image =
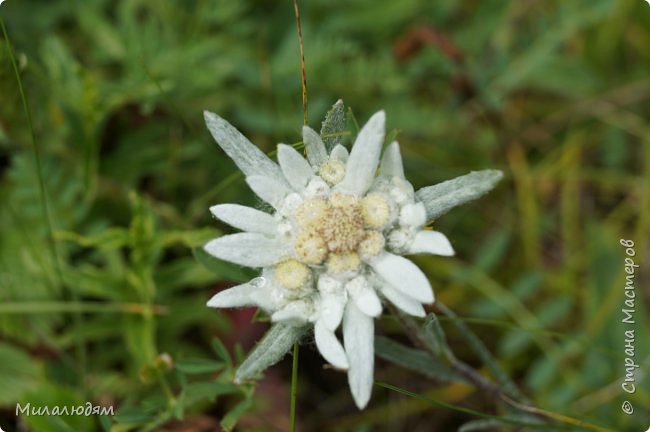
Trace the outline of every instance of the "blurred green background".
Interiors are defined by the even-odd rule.
[[[7,0],[0,8],[33,117],[33,130],[26,118],[6,38],[0,47],[0,426],[6,430],[56,431],[131,430],[196,431],[220,430],[287,430],[291,358],[270,369],[256,389],[231,385],[232,369],[266,328],[248,311],[209,311],[204,304],[216,291],[252,276],[249,270],[209,261],[195,250],[207,240],[230,230],[211,219],[208,206],[225,202],[257,203],[239,173],[212,140],[203,124],[202,109],[213,111],[227,119],[267,152],[278,142],[298,143],[302,122],[299,57],[292,2],[185,0]],[[500,185],[483,199],[444,215],[434,226],[448,235],[458,254],[453,258],[417,258],[433,283],[438,298],[462,317],[536,406],[618,431],[643,431],[650,423],[649,351],[648,347],[650,178],[650,6],[643,0],[495,1],[300,1],[307,69],[310,125],[317,129],[326,110],[341,97],[360,124],[381,107],[387,111],[388,126],[401,142],[408,177],[418,188],[479,169],[498,168],[506,174]],[[301,351],[298,409],[299,430],[450,431],[477,417],[376,386],[369,409],[358,413],[349,396],[344,374],[322,369],[323,362],[307,339]],[[505,414],[488,396],[463,383],[434,381],[384,360],[377,360],[375,378],[452,405],[490,414]],[[627,396],[620,387],[624,372],[624,251],[620,238],[636,241],[636,332],[637,392]],[[77,405],[86,403],[120,408],[117,416],[15,416],[15,405]],[[482,362],[448,321],[440,321],[457,356],[487,374]],[[378,323],[377,332],[410,346],[390,316]],[[633,416],[620,412],[625,397],[636,407]],[[494,426],[491,430],[529,430],[523,427]]]

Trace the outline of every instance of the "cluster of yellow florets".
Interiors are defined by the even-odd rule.
[[[294,216],[298,234],[294,238],[294,250],[297,261],[306,265],[326,265],[329,273],[339,274],[357,271],[361,265],[361,259],[378,255],[384,247],[385,240],[381,230],[386,227],[391,218],[391,207],[386,197],[378,193],[370,194],[361,199],[343,193],[334,193],[327,198],[311,198],[306,200],[296,209]]]

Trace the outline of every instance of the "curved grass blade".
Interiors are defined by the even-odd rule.
[[[33,154],[38,182],[43,216],[47,231],[47,239],[55,265],[57,278],[61,286],[66,289],[64,281],[63,272],[55,239],[52,218],[47,199],[47,194],[42,167],[40,147],[37,140],[32,118],[29,102],[26,96],[21,76],[17,64],[13,48],[3,19],[0,16],[0,24],[16,79],[22,103],[25,113],[31,137]],[[83,315],[79,312],[75,312],[73,316],[73,320],[75,328],[76,354],[79,371],[79,383],[83,384],[85,381],[86,363],[86,348],[82,329],[84,324]],[[68,289],[66,290],[73,302],[78,302],[79,298],[74,289]]]

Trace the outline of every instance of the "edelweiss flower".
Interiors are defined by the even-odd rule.
[[[385,113],[381,111],[373,115],[359,133],[350,152],[339,143],[329,152],[318,133],[306,126],[302,129],[307,160],[291,146],[278,144],[278,166],[226,121],[212,113],[205,112],[206,122],[215,139],[243,172],[251,189],[275,209],[272,214],[236,204],[215,205],[210,210],[215,217],[245,232],[221,237],[206,243],[205,250],[217,258],[244,266],[261,268],[261,276],[250,282],[220,292],[208,302],[208,306],[219,308],[249,306],[257,306],[269,313],[272,321],[299,328],[313,325],[316,346],[324,358],[336,368],[346,370],[352,395],[359,408],[364,408],[370,398],[373,380],[374,346],[374,319],[382,313],[382,301],[388,300],[405,313],[419,317],[426,315],[423,305],[434,302],[434,295],[428,279],[415,264],[402,256],[421,253],[449,256],[455,254],[445,234],[425,229],[425,224],[445,206],[444,195],[426,188],[416,193],[405,177],[398,142],[390,143],[380,160],[385,132]],[[334,333],[342,324],[343,346]],[[453,205],[475,197],[476,191],[470,196],[457,198]],[[444,184],[432,187],[444,193]]]

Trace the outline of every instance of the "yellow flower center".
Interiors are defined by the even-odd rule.
[[[318,198],[307,199],[297,208],[294,215],[298,229],[294,239],[294,250],[297,261],[307,265],[318,265],[326,263],[328,270],[334,273],[344,273],[358,270],[361,264],[361,259],[378,255],[383,250],[385,243],[384,235],[379,231],[389,222],[391,215],[391,208],[387,200],[382,194],[372,193],[360,200],[352,195],[334,193],[328,199]]]
[[[331,252],[347,252],[355,250],[359,243],[365,236],[365,232],[360,212],[357,205],[342,207],[333,207],[321,226],[317,228],[320,235],[323,238]]]

